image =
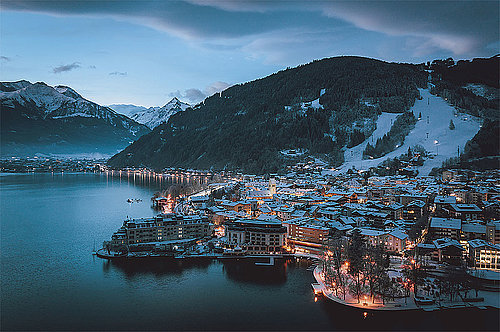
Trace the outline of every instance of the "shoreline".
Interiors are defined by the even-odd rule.
[[[395,303],[385,304],[379,303],[363,304],[362,302],[358,303],[349,303],[337,297],[333,294],[333,290],[329,291],[325,285],[321,275],[322,267],[319,265],[314,269],[313,274],[317,284],[314,285],[315,292],[322,294],[325,298],[338,304],[351,308],[365,311],[378,312],[409,312],[413,311],[428,312],[445,310],[450,309],[479,309],[483,310],[494,309],[499,309],[499,307],[490,303],[478,302],[465,302],[465,301],[447,304],[431,304],[427,305],[421,304],[420,305],[415,302],[414,297],[410,295],[407,299],[408,303],[404,304],[400,303]],[[500,296],[499,292],[496,296]]]

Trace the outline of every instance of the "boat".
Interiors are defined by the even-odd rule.
[[[106,249],[102,248],[96,252],[96,256],[100,258],[107,259],[114,259],[127,257],[127,253],[118,252],[108,251]]]

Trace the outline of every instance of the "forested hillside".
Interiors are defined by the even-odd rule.
[[[311,154],[320,156],[335,164],[344,161],[340,149],[351,141],[360,140],[350,135],[360,136],[353,128],[354,123],[375,118],[381,112],[403,112],[411,107],[419,94],[417,88],[426,86],[427,74],[414,65],[391,63],[361,57],[337,57],[317,61],[291,69],[284,70],[264,78],[231,87],[219,94],[213,95],[192,109],[173,115],[166,124],[161,125],[110,159],[109,164],[116,167],[135,166],[146,166],[158,169],[166,167],[222,168],[239,169],[254,173],[275,172],[284,166],[279,151],[285,149],[305,149]]]

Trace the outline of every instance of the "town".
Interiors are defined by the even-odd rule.
[[[195,193],[174,195],[159,193],[152,198],[152,206],[160,212],[157,217],[125,220],[123,225],[97,253],[99,257],[109,259],[152,257],[227,259],[239,260],[265,258],[255,264],[271,266],[277,260],[289,257],[305,257],[314,261],[314,294],[342,304],[367,310],[420,310],[430,311],[454,307],[499,308],[500,274],[500,204],[499,171],[445,170],[437,176],[419,177],[404,175],[377,176],[365,171],[354,170],[338,175],[322,163],[312,160],[289,167],[287,175],[256,176],[233,172],[222,172],[211,182]],[[134,170],[156,176],[179,176],[187,170],[168,170],[168,175],[144,170]],[[209,173],[190,171],[189,175],[205,176]]]

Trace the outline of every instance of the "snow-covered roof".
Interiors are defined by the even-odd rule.
[[[461,228],[461,220],[459,219],[445,218],[433,217],[432,219],[431,217],[430,227],[432,228],[451,229],[460,230]]]
[[[455,247],[461,250],[465,250],[460,244],[457,240],[449,238],[441,238],[433,241],[434,247],[435,245],[436,249],[442,249],[451,246]]]
[[[362,227],[360,227],[358,228],[363,236],[376,237],[389,233],[387,231],[371,229]]]
[[[434,204],[451,204],[456,203],[456,197],[454,196],[436,196],[434,200]]]
[[[468,243],[472,248],[477,249],[483,247],[487,247],[494,250],[500,251],[500,246],[488,242],[482,239],[476,239],[472,240],[469,240]]]
[[[392,236],[393,236],[401,240],[408,238],[408,235],[406,233],[399,229],[395,229],[388,234]]]

